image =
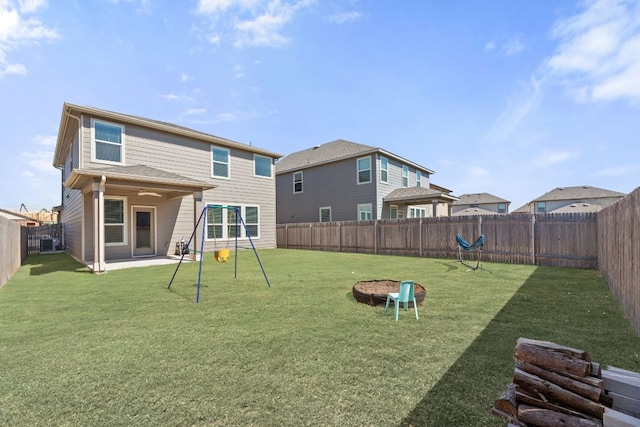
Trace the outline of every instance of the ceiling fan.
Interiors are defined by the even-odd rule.
[[[138,192],[138,196],[149,196],[158,197],[162,197],[162,195],[156,192],[147,191],[143,190],[139,190]]]

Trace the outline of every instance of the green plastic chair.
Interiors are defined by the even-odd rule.
[[[387,295],[387,299],[384,313],[386,314],[388,310],[390,301],[393,300],[394,302],[395,314],[395,320],[398,321],[399,310],[399,306],[401,302],[404,304],[404,310],[408,312],[408,304],[411,300],[413,302],[415,313],[416,319],[419,319],[417,307],[417,303],[414,294],[414,280],[407,280],[405,281],[401,281],[400,288],[398,293],[390,293]]]

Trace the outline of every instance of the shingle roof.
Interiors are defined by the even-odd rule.
[[[418,204],[427,203],[433,200],[444,200],[448,201],[457,200],[457,198],[446,193],[428,188],[422,187],[408,187],[406,188],[399,188],[392,191],[384,197],[384,202],[398,202],[403,201]]]
[[[594,212],[598,212],[606,206],[601,205],[585,203],[573,203],[568,205],[567,205],[549,212],[550,213],[581,213]]]
[[[503,214],[478,207],[474,208],[469,208],[463,209],[454,213],[452,213],[452,216],[478,215],[503,215]],[[457,202],[452,203],[455,205],[456,203]]]
[[[623,197],[627,194],[618,192],[584,185],[586,186],[563,187],[559,187],[533,200],[533,202],[542,201],[567,200],[576,200],[600,198]]]
[[[500,203],[509,203],[509,201],[495,196],[486,192],[482,193],[464,194],[459,196],[459,201],[454,202],[453,205],[466,205],[477,204]]]
[[[435,173],[433,171],[380,148],[374,147],[340,139],[334,141],[289,154],[276,163],[276,175],[294,170],[298,170],[310,167],[333,162],[340,160],[362,156],[372,153],[379,152],[387,156],[398,159],[417,168],[430,174]]]

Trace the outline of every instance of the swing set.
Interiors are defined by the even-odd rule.
[[[259,257],[247,226],[240,212],[239,208],[235,206],[219,205],[213,205],[207,204],[203,209],[186,246],[189,247],[203,218],[210,219],[213,227],[214,255],[214,259],[219,263],[226,263],[230,257],[229,244],[232,230],[235,237],[235,248],[234,259],[235,263],[234,278],[237,278],[238,259],[237,255],[238,245],[238,239],[241,224],[249,241],[265,279],[268,287],[271,287],[269,280]],[[220,225],[216,225],[216,212],[219,212],[221,216],[224,209],[229,213],[233,212],[233,218],[235,221],[235,225],[227,225],[227,240],[225,248],[218,249],[217,242],[216,230],[218,226],[222,227],[222,216]],[[195,303],[199,303],[202,272],[202,265],[204,258],[204,253],[205,231],[207,227],[203,225],[200,249],[200,256],[196,299]],[[183,251],[179,262],[168,285],[167,289],[170,289],[173,282],[187,252]]]

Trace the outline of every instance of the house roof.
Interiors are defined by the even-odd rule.
[[[451,203],[453,201],[457,200],[457,197],[448,194],[443,192],[428,188],[422,187],[409,187],[405,188],[399,188],[392,191],[384,197],[384,203],[395,202],[400,202],[416,204],[424,204],[431,203],[434,201]]]
[[[275,158],[279,158],[283,155],[274,152],[209,134],[174,124],[166,122],[110,111],[87,106],[81,106],[64,102],[53,163],[54,167],[63,167],[67,152],[71,144],[71,137],[67,134],[74,134],[78,124],[76,120],[83,114],[94,116],[116,121],[122,123],[136,125],[148,128],[156,129],[164,132],[187,137],[205,142],[242,150]]]
[[[569,200],[582,200],[600,198],[608,198],[623,197],[627,194],[624,193],[613,191],[585,185],[586,186],[560,187],[556,188],[533,200],[533,202],[542,201]]]
[[[478,215],[503,215],[503,214],[478,207],[473,207],[475,208],[468,207],[470,208],[463,209],[452,214],[452,216]],[[452,203],[455,205],[456,203],[457,202]]]
[[[459,200],[453,203],[453,205],[465,205],[478,204],[501,203],[510,203],[509,201],[495,196],[486,192],[482,193],[464,194],[459,196]]]
[[[572,203],[562,207],[549,212],[550,213],[579,213],[598,212],[606,206],[596,204],[584,203]]]
[[[65,186],[74,189],[82,189],[91,181],[95,178],[105,177],[107,185],[131,188],[138,190],[160,191],[168,193],[177,192],[184,192],[191,193],[195,191],[203,191],[216,186],[195,180],[176,174],[164,171],[144,165],[131,165],[119,167],[121,166],[97,169],[91,169],[73,170],[65,183]]]
[[[380,153],[390,158],[393,158],[424,172],[431,174],[436,172],[382,149],[345,140],[340,139],[334,141],[289,154],[276,163],[276,174],[280,174],[292,171],[334,162],[345,159],[362,156],[373,153]]]

